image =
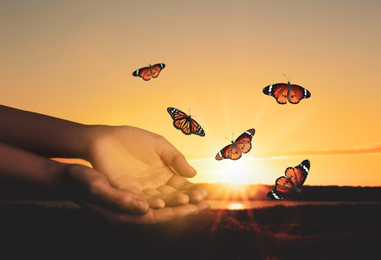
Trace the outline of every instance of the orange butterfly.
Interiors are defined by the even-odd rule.
[[[292,84],[291,85],[289,80],[288,83],[278,83],[270,85],[264,88],[263,91],[264,94],[274,97],[279,104],[286,104],[288,99],[289,103],[295,104],[299,103],[301,99],[308,98],[311,96],[311,93],[306,89],[298,85]]]
[[[165,64],[163,63],[159,63],[152,66],[150,64],[149,67],[144,67],[134,71],[132,74],[132,75],[136,77],[140,77],[144,80],[147,81],[151,79],[151,77],[154,78],[158,77],[161,70],[162,70],[165,68]]]
[[[172,107],[168,107],[167,110],[168,112],[171,116],[173,120],[173,124],[175,128],[180,130],[185,134],[187,135],[194,134],[201,136],[205,136],[205,133],[203,129],[196,121],[186,114],[178,109]]]
[[[239,136],[235,141],[231,141],[231,144],[225,147],[221,150],[217,154],[215,158],[216,160],[229,159],[235,160],[239,159],[242,155],[242,153],[246,153],[250,151],[252,146],[251,143],[252,138],[255,133],[255,128],[254,130],[253,128],[248,130]]]
[[[267,198],[271,200],[278,199],[282,199],[296,192],[301,193],[302,191],[302,186],[306,179],[309,172],[310,166],[310,160],[305,160],[302,162],[293,168],[294,167],[288,167],[285,172],[285,176],[282,176],[277,179],[275,183],[275,187],[267,194]]]

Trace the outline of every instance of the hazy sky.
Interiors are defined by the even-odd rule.
[[[0,104],[30,110],[87,124],[134,125],[163,135],[182,151],[199,173],[194,181],[250,183],[273,183],[288,166],[295,166],[305,159],[311,159],[311,169],[306,185],[346,185],[381,186],[381,102],[380,68],[381,62],[381,1],[325,1],[164,1],[125,1],[119,0],[55,1],[39,0],[12,1],[0,0]],[[261,89],[270,84],[287,81],[283,74],[290,75],[292,82],[308,89],[312,96],[296,105],[278,105],[274,98],[264,95]],[[237,161],[214,161],[214,155],[229,142],[225,137],[235,139],[248,128],[256,128],[252,150]],[[203,127],[207,136],[186,136],[172,126],[172,121],[165,108],[170,106],[189,112]],[[160,62],[167,65],[158,78],[146,82],[131,75],[135,69]]]

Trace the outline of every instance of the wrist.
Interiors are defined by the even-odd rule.
[[[77,140],[77,150],[79,151],[78,158],[80,158],[92,162],[92,159],[96,156],[97,148],[102,141],[110,137],[111,127],[106,125],[85,125],[83,129],[78,132],[79,134]]]

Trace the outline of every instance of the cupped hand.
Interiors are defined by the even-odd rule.
[[[196,204],[189,204],[163,208],[159,209],[153,209],[149,207],[149,200],[144,199],[145,195],[139,189],[133,188],[129,190],[120,190],[111,186],[105,176],[96,170],[83,165],[68,165],[63,178],[63,188],[72,200],[79,205],[96,213],[105,219],[109,222],[119,224],[155,224],[173,221],[188,216],[193,215],[210,208],[210,205],[204,201],[199,202]]]
[[[112,186],[118,189],[127,191],[134,190],[142,191],[145,199],[149,199],[150,208],[162,208],[165,206],[171,206],[184,205],[190,203],[196,204],[204,200],[206,194],[206,190],[188,181],[186,178],[195,176],[196,172],[194,168],[188,164],[183,154],[178,151],[174,146],[163,137],[148,131],[139,128],[128,126],[98,126],[97,133],[92,140],[89,151],[89,160],[94,168],[105,175]]]

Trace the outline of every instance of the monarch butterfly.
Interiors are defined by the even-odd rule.
[[[131,74],[136,77],[140,77],[144,80],[147,81],[151,79],[151,77],[154,78],[158,77],[160,72],[160,71],[164,69],[166,65],[163,63],[159,63],[152,66],[150,64],[149,67],[144,67],[136,70]]]
[[[246,131],[238,137],[235,141],[231,141],[231,145],[228,145],[218,152],[215,158],[216,160],[229,159],[235,160],[239,159],[242,155],[242,153],[246,153],[250,151],[252,146],[251,143],[252,138],[255,133],[255,128],[254,130],[253,128]]]
[[[194,134],[201,136],[205,136],[205,133],[202,127],[193,119],[185,113],[178,109],[172,107],[168,107],[167,110],[173,120],[173,124],[175,128],[180,130],[185,134],[187,135]]]
[[[285,175],[278,178],[275,183],[275,187],[267,194],[267,198],[271,200],[278,199],[282,199],[294,193],[294,192],[301,193],[302,189],[302,186],[306,179],[310,168],[310,160],[304,160],[298,165],[294,167],[288,167],[285,171]]]
[[[295,104],[299,103],[301,99],[308,98],[311,96],[311,93],[306,89],[298,85],[292,84],[291,85],[289,79],[287,83],[276,83],[268,86],[263,89],[263,93],[270,96],[274,97],[279,104],[286,104],[288,99],[289,103]]]

